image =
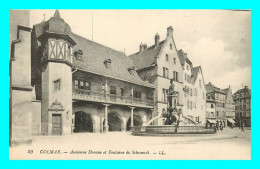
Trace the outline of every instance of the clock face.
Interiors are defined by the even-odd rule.
[[[49,39],[48,45],[48,57],[49,59],[53,59],[64,60],[69,62],[72,63],[72,48],[66,41],[62,40]]]

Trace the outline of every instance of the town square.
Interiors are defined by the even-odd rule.
[[[250,11],[212,10],[198,11],[182,10],[144,10],[136,11],[124,10],[120,11],[114,10],[103,11],[89,10],[60,10],[10,10],[10,124],[9,131],[10,159],[125,159],[172,159],[251,160],[251,154],[251,28]],[[86,21],[78,16],[86,16]],[[231,27],[236,27],[235,32]]]

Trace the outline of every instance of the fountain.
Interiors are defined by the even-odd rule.
[[[167,97],[168,98],[167,105],[167,111],[163,108],[162,114],[155,117],[150,120],[147,124],[148,125],[140,126],[136,126],[132,127],[132,134],[135,135],[143,135],[141,136],[148,135],[153,135],[157,136],[164,135],[188,134],[212,134],[216,133],[216,128],[207,128],[204,126],[199,124],[191,118],[187,116],[183,115],[182,109],[182,105],[177,104],[177,99],[178,96],[176,91],[174,91],[174,87],[173,80],[171,80]],[[165,124],[161,125],[152,125],[153,122],[159,119],[163,119]]]

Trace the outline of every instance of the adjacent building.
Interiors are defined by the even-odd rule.
[[[240,89],[233,94],[233,99],[235,103],[235,119],[237,123],[237,126],[241,126],[243,122],[245,126],[251,127],[251,91],[248,87],[248,86],[243,87],[245,88]]]
[[[22,143],[29,143],[32,141],[31,137],[32,133],[32,110],[33,106],[32,99],[32,93],[33,89],[31,85],[31,69],[30,65],[31,61],[30,59],[31,55],[31,50],[30,46],[31,42],[31,28],[29,28],[30,11],[24,10],[10,10],[10,28],[9,32],[10,46],[10,91],[10,120],[9,122],[10,126],[9,130],[10,134],[10,146]],[[21,65],[26,65],[27,63],[28,67],[21,67]]]
[[[201,67],[194,68],[186,53],[181,50],[177,50],[173,36],[173,30],[172,26],[167,28],[167,33],[166,38],[162,41],[160,41],[160,37],[157,32],[154,38],[154,44],[148,47],[145,43],[141,43],[139,47],[139,51],[129,56],[133,60],[135,65],[137,69],[137,72],[142,79],[156,86],[155,99],[155,107],[154,116],[160,115],[163,111],[167,109],[167,97],[169,84],[171,79],[173,79],[174,89],[178,94],[177,101],[177,105],[182,107],[183,115],[188,119],[194,123],[204,125],[205,121],[206,90],[205,88],[202,71]],[[163,123],[163,121],[158,121],[159,125]]]
[[[235,113],[234,102],[233,100],[231,87],[230,86],[227,88],[222,90],[226,93],[226,99],[225,106],[226,110],[224,111],[226,111],[227,125],[227,126],[232,127],[234,127],[236,122],[235,121]]]
[[[218,126],[223,125],[221,126],[226,127],[227,123],[226,112],[226,93],[222,90],[219,88],[215,86],[210,82],[209,83],[204,86],[206,86],[207,96],[207,97],[211,97],[215,102],[216,106],[215,107],[215,114],[217,127]]]
[[[216,115],[215,111],[216,107],[215,100],[213,100],[213,99],[209,94],[206,99],[206,122],[207,120],[206,125],[206,127],[211,127],[215,126],[216,122],[217,124],[216,119]]]

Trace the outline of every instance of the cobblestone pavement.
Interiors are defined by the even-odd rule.
[[[173,159],[247,159],[251,159],[251,130],[248,129],[243,132],[237,128],[234,129],[226,128],[222,131],[217,132],[217,134],[203,135],[188,135],[164,137],[142,136],[134,136],[129,132],[110,132],[105,134],[97,133],[79,133],[71,135],[61,136],[34,136],[32,145],[28,146],[22,146],[10,148],[10,157],[17,159],[96,159]],[[30,149],[34,151],[32,154],[28,153]]]

